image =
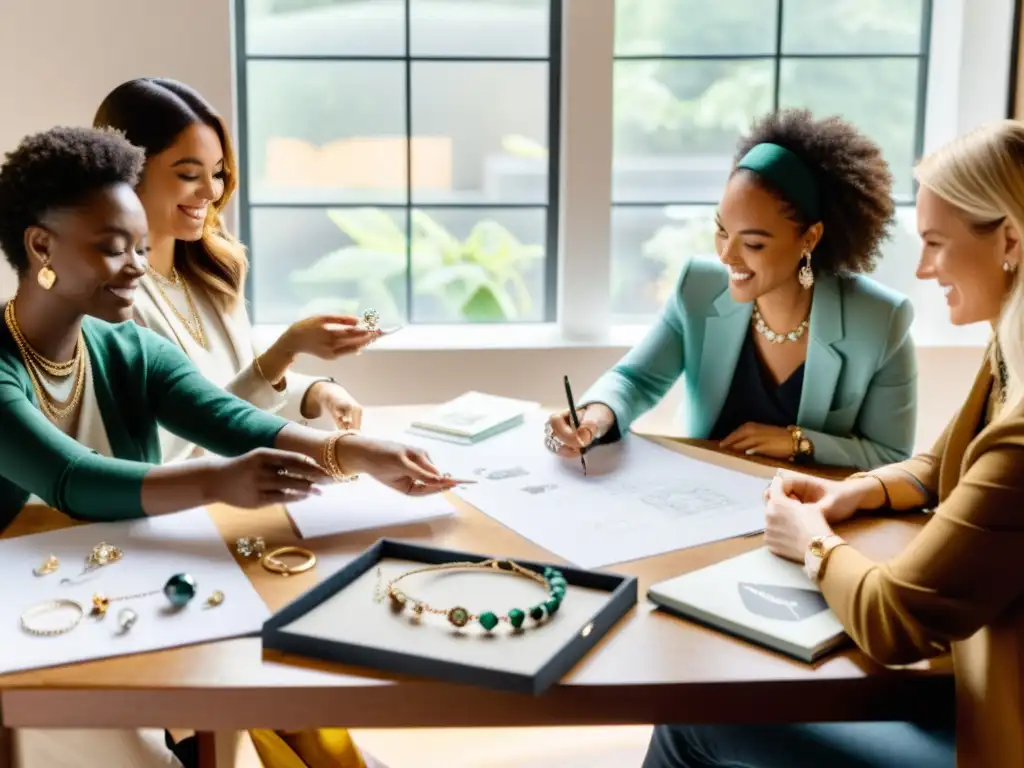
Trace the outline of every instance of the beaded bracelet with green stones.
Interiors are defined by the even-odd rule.
[[[402,574],[391,580],[382,588],[378,587],[376,599],[379,603],[387,596],[394,611],[400,612],[407,608],[416,616],[427,614],[443,615],[454,627],[461,628],[475,620],[489,633],[502,622],[506,622],[517,630],[522,628],[527,615],[537,624],[552,616],[558,611],[566,592],[567,581],[559,570],[546,566],[541,574],[508,560],[489,559],[481,562],[451,562],[415,569]],[[486,570],[521,576],[532,579],[545,587],[548,595],[546,600],[540,601],[526,609],[511,608],[503,616],[488,610],[474,615],[466,608],[459,605],[449,608],[437,608],[395,587],[400,580],[413,575],[444,570]]]

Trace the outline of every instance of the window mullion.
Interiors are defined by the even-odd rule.
[[[606,337],[611,324],[611,202],[613,135],[613,102],[614,0],[563,0],[563,13],[561,71],[561,189],[559,211],[559,323],[565,337],[578,340],[600,340]]]

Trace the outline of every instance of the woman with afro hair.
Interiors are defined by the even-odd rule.
[[[546,426],[546,447],[560,456],[575,460],[588,445],[616,441],[683,376],[685,436],[718,441],[723,449],[777,459],[868,469],[909,457],[913,446],[916,417],[916,360],[910,330],[913,314],[909,300],[863,276],[872,270],[894,215],[891,174],[879,148],[850,124],[836,117],[816,119],[806,110],[785,110],[762,118],[743,139],[716,214],[716,259],[695,258],[682,269],[675,291],[645,338],[585,393],[579,403],[579,430],[570,426],[568,410],[552,415]]]

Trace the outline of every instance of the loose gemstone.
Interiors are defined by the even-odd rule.
[[[468,623],[469,617],[468,610],[460,606],[458,606],[449,610],[447,617],[450,622],[457,627],[463,627]]]
[[[508,618],[511,625],[517,629],[521,627],[525,618],[525,613],[521,610],[517,608],[514,608],[508,611]]]
[[[480,615],[479,620],[480,624],[488,631],[494,630],[498,623],[498,617],[492,612],[488,611]]]
[[[193,599],[197,591],[197,585],[195,580],[189,574],[182,573],[173,575],[164,586],[164,594],[172,605],[176,607],[182,607]]]
[[[532,619],[536,621],[541,621],[544,617],[545,612],[542,605],[536,605],[530,608],[529,614]]]

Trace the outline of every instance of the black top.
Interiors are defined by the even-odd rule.
[[[744,423],[752,422],[773,426],[785,427],[796,424],[804,377],[804,364],[802,364],[781,384],[775,385],[769,372],[758,356],[752,332],[746,336],[725,403],[709,438],[713,440],[722,440]]]

